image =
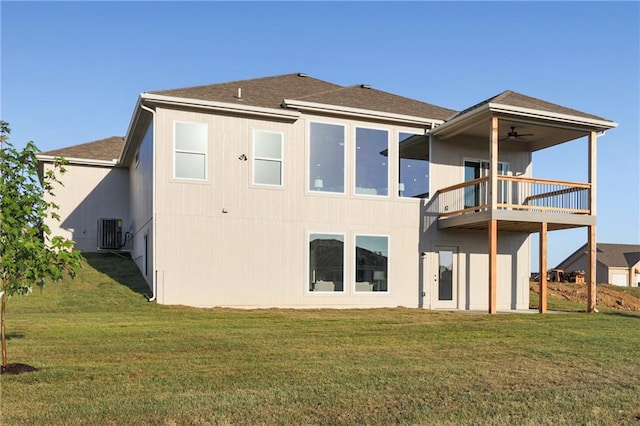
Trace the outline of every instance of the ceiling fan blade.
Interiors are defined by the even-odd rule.
[[[529,133],[527,134],[518,134],[518,138],[519,137],[535,136],[534,135],[533,133]]]

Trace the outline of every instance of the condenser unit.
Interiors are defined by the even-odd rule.
[[[122,219],[99,219],[98,228],[98,249],[120,249],[122,246]]]

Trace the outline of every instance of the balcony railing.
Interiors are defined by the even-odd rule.
[[[589,203],[589,195],[591,187],[590,183],[581,183],[522,177],[498,176],[497,209],[504,209],[545,213],[570,214],[577,214],[586,215],[590,214]],[[490,209],[489,188],[489,177],[485,177],[455,185],[439,190],[437,199],[439,217],[443,218],[456,215],[484,211]]]

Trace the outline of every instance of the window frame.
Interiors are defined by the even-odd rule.
[[[355,232],[353,235],[351,250],[353,258],[352,262],[353,268],[351,276],[352,282],[352,290],[355,295],[372,294],[387,295],[391,293],[389,286],[390,266],[391,251],[390,246],[391,237],[387,234],[382,234],[360,233]],[[357,241],[357,237],[381,237],[386,238],[386,250],[387,256],[385,276],[386,290],[384,291],[374,291],[373,289],[369,291],[357,291],[357,278],[358,268],[357,247],[358,249]]]
[[[353,170],[352,175],[352,194],[357,197],[378,198],[390,198],[392,192],[391,181],[391,137],[392,131],[390,128],[370,126],[366,125],[353,124],[352,135]],[[358,157],[357,150],[358,152],[357,130],[359,129],[372,130],[386,132],[387,136],[387,150],[388,154],[386,167],[387,171],[386,175],[387,187],[387,194],[365,194],[357,192],[357,169]]]
[[[346,280],[348,269],[347,241],[347,235],[345,232],[325,231],[317,231],[315,230],[306,232],[305,251],[306,264],[305,273],[305,294],[314,295],[321,295],[325,296],[330,295],[346,295]],[[315,234],[330,235],[341,236],[343,244],[342,263],[343,261],[342,270],[342,290],[338,291],[321,291],[311,290],[311,236]]]
[[[396,129],[394,142],[397,155],[397,161],[396,165],[397,171],[397,180],[395,183],[394,192],[394,196],[397,200],[405,202],[417,202],[421,200],[427,200],[431,199],[431,171],[432,167],[431,160],[431,146],[432,138],[430,134],[426,133],[424,129],[412,129],[401,128]],[[427,151],[429,160],[423,160],[428,162],[427,171],[428,179],[426,192],[429,195],[425,197],[405,196],[400,196],[401,172],[401,164],[403,159],[400,155],[400,134],[407,134],[419,136],[425,136],[427,139]]]
[[[284,180],[285,160],[285,153],[284,132],[258,129],[253,129],[252,134],[252,149],[251,154],[252,166],[251,164],[252,174],[251,181],[252,185],[261,187],[282,188],[285,186]],[[267,133],[280,135],[280,151],[281,155],[280,158],[258,157],[256,154],[256,133]],[[256,165],[257,161],[271,161],[280,163],[280,184],[275,184],[256,182]]]
[[[335,121],[328,121],[311,119],[307,121],[306,127],[307,131],[306,144],[307,151],[306,158],[307,169],[306,174],[306,182],[305,193],[319,195],[346,195],[348,186],[347,176],[348,176],[347,170],[348,168],[347,159],[348,161],[347,153],[348,137],[348,124]],[[343,184],[343,188],[342,192],[328,191],[320,191],[312,189],[311,185],[312,181],[311,172],[312,167],[311,162],[312,145],[311,138],[312,140],[311,128],[313,123],[339,126],[343,128],[343,171],[342,176]]]
[[[209,126],[207,123],[190,121],[174,120],[173,123],[173,169],[172,178],[179,181],[204,182],[208,181],[209,171],[208,172],[209,146]],[[203,126],[206,128],[206,139],[204,147],[204,152],[188,150],[177,149],[176,144],[177,140],[176,135],[177,124],[183,124]],[[177,167],[176,169],[177,161],[177,153],[204,155],[204,178],[181,177],[176,175]]]
[[[487,172],[488,177],[490,172],[490,160],[488,160],[472,157],[462,157],[462,178],[461,182],[468,182],[466,179],[466,163],[478,163],[481,176],[480,175],[481,179],[483,171]],[[510,162],[506,161],[498,161],[498,176],[509,176],[509,173],[511,173],[511,166]],[[498,187],[498,203],[502,203],[506,202],[508,195],[508,187],[504,181],[503,184],[503,188]],[[500,174],[500,169],[502,165],[504,171],[506,165],[506,174]],[[482,167],[485,163],[488,165],[486,169]],[[502,195],[503,201],[500,201],[501,197],[499,196]],[[488,194],[488,188],[487,190],[487,196]]]

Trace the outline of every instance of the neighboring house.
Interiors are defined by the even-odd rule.
[[[625,286],[640,287],[640,245],[597,243],[597,256],[596,279],[598,283],[606,283],[621,286]],[[556,267],[565,271],[583,270],[587,268],[586,243]]]
[[[85,144],[92,149],[65,148],[39,156],[46,169],[55,155],[70,157],[69,172],[55,195],[63,210],[62,224],[49,223],[54,232],[72,236],[86,252],[102,247],[130,251],[159,303],[198,306],[257,307],[422,307],[432,309],[527,309],[529,305],[530,233],[541,233],[541,270],[546,270],[546,232],[584,226],[595,245],[595,158],[597,133],[617,126],[615,122],[509,91],[460,112],[376,90],[367,85],[341,86],[298,74],[140,94],[123,144],[116,138]],[[584,137],[589,159],[589,182],[582,183],[536,179],[532,175],[532,152]],[[115,162],[99,154],[103,148],[120,152]]]

